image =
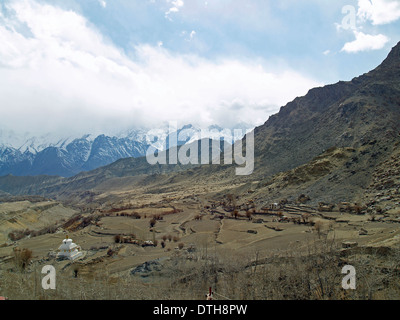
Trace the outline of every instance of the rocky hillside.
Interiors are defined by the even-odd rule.
[[[307,162],[331,147],[351,147],[356,148],[370,143],[380,147],[390,145],[399,138],[400,108],[400,42],[391,52],[388,57],[379,67],[372,71],[348,82],[340,82],[336,84],[310,90],[306,96],[298,98],[284,106],[277,115],[272,116],[264,125],[256,129],[256,172],[260,175],[268,176],[274,173],[291,169]],[[382,159],[382,152],[372,157],[373,164]]]
[[[396,143],[394,151],[388,159],[375,168],[370,184],[365,191],[363,197],[363,201],[369,208],[373,209],[377,212],[387,212],[400,214],[400,210],[395,208],[400,206],[400,143]]]

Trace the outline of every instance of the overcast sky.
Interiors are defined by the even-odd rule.
[[[263,123],[282,106],[314,87],[351,79],[376,67],[400,39],[400,0],[349,0],[345,1],[317,0],[201,0],[0,0],[0,130],[12,130],[16,133],[30,132],[35,135],[50,133],[59,136],[77,134],[118,131],[128,127],[157,127],[163,122],[174,120],[181,124],[218,125],[228,127],[240,122],[258,125]]]

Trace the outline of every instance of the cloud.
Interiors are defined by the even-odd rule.
[[[102,0],[99,0],[99,4],[104,8],[106,8],[107,4],[106,1]]]
[[[356,53],[365,51],[378,50],[383,49],[390,40],[385,34],[366,34],[360,30],[364,30],[368,23],[375,27],[376,26],[393,23],[400,18],[400,1],[396,0],[358,0],[358,8],[357,12],[353,6],[347,6],[343,7],[343,13],[349,13],[342,22],[342,24],[336,24],[337,31],[347,30],[351,30],[355,37],[355,41],[347,42],[342,48],[341,52]]]
[[[188,35],[188,32],[184,30],[185,31],[181,31],[180,36],[180,37],[184,37],[184,40],[188,42],[193,41],[196,36],[196,31],[192,30]]]
[[[354,41],[345,44],[341,51],[349,53],[355,53],[364,51],[379,50],[383,48],[390,40],[387,36],[381,34],[375,35],[363,34],[365,33],[355,31],[354,33],[356,38]]]
[[[175,13],[179,12],[180,8],[184,6],[184,1],[182,0],[167,0],[167,3],[171,3],[172,5],[173,6],[169,8],[169,10],[165,13],[165,17],[171,20],[169,17],[169,16],[171,13]]]
[[[357,14],[358,17],[363,21],[371,21],[373,25],[380,25],[392,23],[400,18],[400,2],[396,0],[359,0],[358,3],[359,8]]]
[[[281,106],[320,83],[287,68],[270,69],[267,62],[228,59],[210,60],[194,55],[186,55],[170,52],[162,46],[137,45],[129,56],[109,41],[83,17],[75,12],[63,10],[57,7],[38,3],[32,0],[11,1],[7,12],[15,12],[6,19],[0,18],[0,123],[0,127],[22,132],[28,131],[40,134],[51,132],[61,134],[107,132],[125,127],[144,126],[156,126],[165,121],[173,120],[185,124],[190,123],[202,125],[218,124],[226,127],[242,122],[261,124]]]

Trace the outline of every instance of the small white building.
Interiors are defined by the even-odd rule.
[[[83,254],[81,250],[81,247],[72,242],[72,239],[69,239],[68,236],[63,241],[58,250],[57,257],[58,258],[63,258],[71,260],[74,260],[82,256]]]

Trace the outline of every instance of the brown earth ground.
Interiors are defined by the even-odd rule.
[[[171,188],[174,192],[158,194],[143,188],[116,190],[98,193],[87,206],[82,202],[71,207],[52,200],[35,203],[28,201],[9,202],[0,204],[0,271],[1,275],[0,294],[11,299],[104,299],[180,299],[202,299],[210,285],[226,299],[229,294],[232,299],[254,298],[267,299],[276,297],[271,293],[250,296],[232,286],[226,275],[251,273],[258,267],[258,272],[268,267],[268,261],[288,256],[300,258],[311,254],[310,249],[332,243],[340,254],[356,249],[397,250],[400,242],[398,215],[358,214],[337,210],[323,211],[308,206],[288,203],[275,210],[261,208],[251,200],[251,193],[232,196],[228,194],[227,185],[216,185],[211,187],[198,185],[185,188]],[[51,253],[56,251],[66,235],[81,247],[85,255],[77,261],[58,261]],[[58,289],[55,294],[40,288],[41,268],[49,263],[57,269]],[[11,231],[28,229],[37,230],[53,225],[52,232],[11,241],[8,236]],[[23,271],[15,264],[15,247],[30,249],[33,254],[29,264]],[[341,292],[341,264],[334,266],[330,272],[334,272],[336,291]],[[370,259],[382,269],[393,262],[384,254]],[[388,293],[381,295],[381,289],[369,293],[372,298],[387,298]],[[67,227],[65,223],[77,213],[81,217]],[[316,289],[310,298],[326,298]],[[125,243],[116,243],[116,236],[127,237]],[[399,287],[398,278],[390,282],[390,287]],[[235,276],[237,286],[248,281]],[[144,241],[153,241],[153,246],[143,246]],[[153,228],[149,225],[153,218],[157,218]],[[89,223],[79,224],[87,216]],[[260,284],[251,282],[255,289]],[[399,271],[395,265],[393,272]],[[388,297],[394,297],[392,291]],[[136,289],[132,291],[133,282]]]

